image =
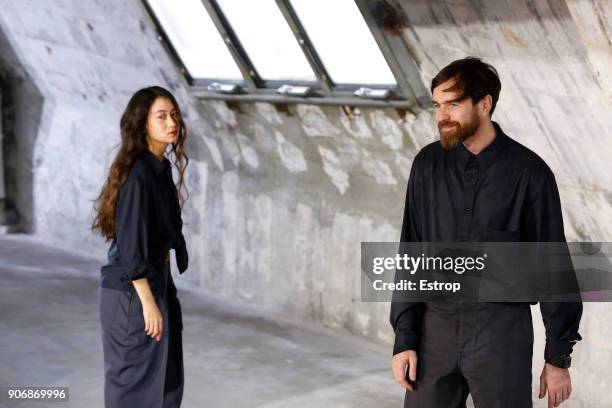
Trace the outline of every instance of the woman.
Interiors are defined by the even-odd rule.
[[[108,263],[102,267],[99,301],[105,368],[105,384],[104,395],[106,407],[179,407],[182,399],[183,387],[182,328],[181,310],[170,271],[169,250],[174,248],[180,274],[186,270],[188,262],[186,247],[182,231],[181,207],[184,201],[179,192],[184,189],[184,173],[188,161],[184,149],[186,132],[177,102],[170,92],[160,87],[154,86],[137,91],[130,100],[121,118],[121,145],[95,206],[96,216],[91,228],[112,242],[108,254]],[[165,157],[168,149],[172,155],[179,176],[178,191],[173,182],[170,161]]]

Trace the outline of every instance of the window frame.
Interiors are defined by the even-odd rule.
[[[375,0],[354,0],[383,56],[396,80],[396,85],[334,83],[289,0],[274,0],[279,8],[315,76],[316,81],[279,80],[266,80],[261,77],[216,0],[200,0],[210,17],[243,77],[242,79],[196,78],[192,76],[176,50],[147,0],[140,0],[144,7],[154,26],[160,41],[171,57],[190,86],[189,90],[195,97],[205,100],[225,100],[249,102],[293,103],[345,106],[362,106],[425,109],[431,108],[431,96],[420,77],[416,62],[400,38],[386,33],[382,28],[385,11],[381,7],[391,7],[387,2]],[[360,88],[389,91],[389,96],[385,98],[370,98],[357,96],[353,93]],[[296,95],[278,93],[278,88],[284,85],[291,87],[310,87],[309,93]],[[230,93],[219,92],[210,87],[214,84],[235,85],[235,90]]]

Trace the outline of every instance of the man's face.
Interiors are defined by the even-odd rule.
[[[455,80],[449,80],[441,84],[434,88],[432,98],[436,116],[436,120],[440,135],[440,141],[444,149],[449,150],[457,147],[466,139],[473,135],[480,126],[480,120],[476,106],[472,102],[470,97],[459,101],[459,93],[452,91],[445,91],[454,85]]]

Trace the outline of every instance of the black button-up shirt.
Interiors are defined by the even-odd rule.
[[[562,214],[558,190],[552,171],[538,155],[509,137],[503,132],[497,123],[493,122],[496,132],[494,141],[476,156],[463,145],[448,151],[437,141],[423,148],[415,157],[409,179],[400,242],[504,242],[565,242]],[[582,312],[582,302],[541,302],[540,306],[546,330],[545,359],[571,353],[573,344],[580,339],[578,328]],[[391,306],[391,324],[396,334],[394,354],[410,349],[417,350],[420,337],[420,326],[423,304],[415,302],[393,302]]]
[[[126,181],[120,190],[116,208],[116,235],[112,242],[108,252],[108,264],[102,267],[102,286],[117,289],[128,289],[132,280],[147,277],[152,286],[152,290],[159,293],[164,287],[162,267],[170,249],[175,248],[177,266],[182,274],[188,267],[188,256],[182,230],[182,221],[177,191],[172,178],[171,164],[166,157],[161,162],[150,150],[145,150],[135,160]]]

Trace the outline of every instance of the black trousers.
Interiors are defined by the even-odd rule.
[[[521,303],[511,304],[479,303],[454,303],[432,302],[426,303],[422,323],[422,338],[418,353],[417,378],[414,391],[406,390],[404,408],[453,408],[466,407],[467,398],[470,393],[476,408],[532,408],[532,374],[533,330],[530,305]]]
[[[131,408],[136,407],[179,408],[182,400],[184,379],[182,344],[182,319],[180,306],[170,271],[170,265],[166,263],[163,272],[165,289],[162,295],[154,294],[156,302],[162,314],[164,327],[160,343],[146,334],[141,302],[134,288],[128,291],[99,287],[99,308],[102,327],[102,338],[105,370],[104,393],[105,408]]]

